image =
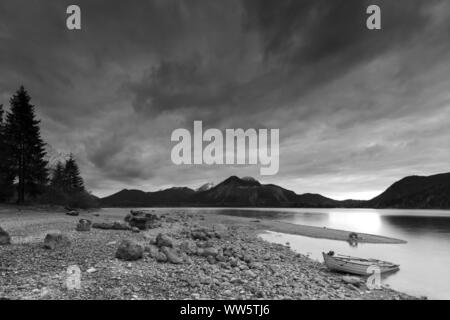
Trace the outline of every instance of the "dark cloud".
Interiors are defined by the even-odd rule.
[[[444,171],[448,152],[438,147],[450,138],[445,119],[450,104],[448,96],[450,50],[450,6],[447,1],[431,0],[281,0],[273,1],[253,0],[131,1],[81,0],[76,3],[82,8],[82,31],[70,32],[65,28],[65,10],[71,1],[47,1],[3,0],[0,5],[0,103],[7,104],[9,97],[22,83],[29,90],[43,124],[43,136],[56,150],[71,151],[78,157],[89,187],[102,194],[124,186],[150,189],[173,184],[195,186],[208,179],[223,178],[230,174],[253,175],[258,172],[254,167],[176,167],[170,163],[171,131],[180,126],[191,128],[193,120],[203,120],[205,127],[230,128],[280,128],[282,146],[280,174],[274,177],[265,177],[266,181],[286,185],[298,191],[313,191],[344,197],[342,188],[374,194],[391,181],[404,175]],[[365,28],[366,9],[369,4],[378,4],[382,10],[382,31],[370,31]],[[427,151],[417,155],[417,148]]]
[[[381,51],[407,40],[426,25],[431,17],[424,10],[437,2],[435,1],[398,1],[338,0],[334,1],[318,0],[297,1],[293,0],[282,0],[277,2],[253,0],[244,0],[247,16],[246,26],[250,29],[260,30],[264,45],[264,51],[267,57],[277,56],[292,63],[303,66],[320,62],[326,59],[332,59],[338,64],[344,66],[348,63],[356,63]],[[382,8],[382,28],[387,32],[376,32],[370,31],[365,27],[367,17],[365,13],[368,6],[375,4]],[[337,59],[348,55],[353,61]]]
[[[180,109],[192,108],[191,113],[206,109],[216,111],[206,114],[208,120],[214,124],[225,115],[230,116],[241,113],[244,108],[250,114],[255,110],[289,107],[293,102],[309,92],[351,70],[357,65],[366,62],[383,53],[407,45],[416,38],[432,18],[427,10],[438,2],[410,1],[375,1],[382,8],[383,32],[368,31],[365,26],[367,6],[375,2],[356,0],[336,1],[312,0],[300,1],[290,0],[274,1],[244,0],[239,22],[242,27],[240,37],[225,38],[220,42],[210,41],[203,52],[188,50],[182,58],[161,61],[159,65],[148,70],[146,75],[130,86],[136,111],[146,113],[155,113]],[[261,40],[251,60],[242,52],[243,48],[250,51],[248,44],[255,37]],[[248,70],[244,77],[239,70]],[[228,54],[224,59],[223,50]]]

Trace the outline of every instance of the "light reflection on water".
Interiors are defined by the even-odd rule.
[[[400,264],[400,271],[382,280],[384,284],[388,284],[395,289],[418,296],[425,296],[435,299],[450,299],[450,211],[442,210],[386,210],[364,209],[241,209],[191,209],[218,212],[222,214],[278,220],[293,223],[375,234],[393,237],[409,241],[405,244],[360,244],[356,247],[351,247],[347,242],[313,238],[269,232],[261,235],[264,239],[282,244],[289,242],[293,249],[304,254],[310,254],[311,258],[322,261],[321,252],[332,250],[338,253],[366,258],[376,258]]]

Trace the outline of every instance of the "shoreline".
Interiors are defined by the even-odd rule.
[[[167,210],[148,209],[149,213],[161,215],[160,227],[137,233],[121,230],[103,230],[93,229],[88,232],[75,232],[75,226],[79,219],[89,219],[94,222],[109,221],[121,221],[130,210],[126,209],[110,212],[104,209],[96,212],[81,212],[79,217],[71,217],[59,212],[51,212],[43,210],[22,210],[22,213],[0,211],[0,225],[12,235],[13,245],[0,246],[0,297],[16,299],[295,299],[415,299],[415,297],[387,288],[369,291],[363,281],[356,286],[345,282],[341,274],[332,273],[322,264],[292,250],[287,246],[267,242],[258,236],[262,230],[285,228],[285,223],[267,221],[218,215],[209,215],[172,208]],[[224,253],[232,252],[231,256],[221,262],[196,254],[189,255],[190,263],[176,264],[158,262],[148,254],[138,261],[124,261],[116,259],[114,255],[119,242],[124,239],[131,239],[149,247],[159,233],[167,234],[174,242],[174,248],[178,248],[187,243],[199,249],[207,244]],[[42,249],[43,236],[53,229],[68,235],[72,242],[70,249],[58,252]],[[79,265],[82,272],[83,289],[72,292],[63,287],[66,268],[73,264]],[[199,228],[219,233],[221,237],[214,237],[206,241],[192,240],[193,231]],[[302,227],[299,232],[311,229]]]
[[[276,232],[310,237],[313,238],[325,239],[343,241],[347,241],[349,238],[349,233],[354,231],[327,228],[296,224],[274,220],[270,220],[250,218],[234,216],[230,216],[214,213],[217,217],[217,221],[224,223],[237,223],[258,228],[262,231],[268,230]],[[362,243],[385,244],[403,244],[408,242],[401,239],[365,233],[358,233],[358,242]]]

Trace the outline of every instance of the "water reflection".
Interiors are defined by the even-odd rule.
[[[380,215],[374,212],[362,211],[351,212],[340,210],[329,213],[329,224],[333,225],[333,228],[337,228],[348,229],[359,232],[370,233],[378,233],[381,228],[381,219]]]
[[[406,232],[416,235],[421,234],[430,234],[441,233],[445,235],[450,235],[450,219],[447,217],[438,217],[416,216],[399,216],[390,215],[382,217],[387,223],[394,227],[401,229]]]

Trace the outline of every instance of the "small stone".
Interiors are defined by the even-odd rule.
[[[183,259],[179,256],[177,254],[174,249],[167,247],[163,247],[162,246],[161,251],[167,258],[167,261],[173,264],[181,264],[183,263]]]
[[[159,251],[158,252],[155,257],[154,257],[157,262],[166,262],[167,260],[167,256],[163,253]]]
[[[159,247],[173,247],[173,240],[168,236],[164,234],[160,233],[159,233],[156,238],[156,245]]]
[[[263,268],[263,264],[258,262],[252,262],[248,264],[248,267],[252,269],[261,269]]]
[[[196,246],[195,242],[191,241],[185,241],[180,244],[180,250],[188,254],[195,254],[197,250],[197,246]]]
[[[211,255],[209,255],[208,257],[207,255],[207,260],[210,264],[214,264],[216,263],[216,259]]]
[[[217,254],[219,255],[215,255],[217,256],[215,257],[217,261],[222,262],[224,262],[226,260],[224,256],[221,254]]]
[[[131,230],[133,233],[139,233],[140,231],[140,229],[136,227],[132,227]]]
[[[200,294],[196,293],[192,293],[191,296],[192,298],[198,300],[200,298]]]
[[[79,212],[75,210],[71,210],[71,211],[66,212],[66,215],[73,216],[78,216],[79,214]]]
[[[223,293],[223,295],[227,296],[231,296],[233,294],[231,290],[227,289],[229,290],[225,290]]]
[[[157,246],[153,245],[147,245],[146,247],[145,245],[144,251],[149,253],[149,256],[153,258],[156,258],[158,254],[159,250],[159,248]]]
[[[244,273],[245,275],[251,278],[255,278],[257,276],[254,272],[250,270],[246,270]]]
[[[0,245],[9,245],[11,243],[11,239],[10,236],[5,230],[0,227]]]
[[[93,273],[97,271],[95,268],[90,268],[85,272],[89,273]]]
[[[92,222],[90,220],[84,219],[80,219],[76,227],[76,231],[82,232],[86,232],[91,230]]]

